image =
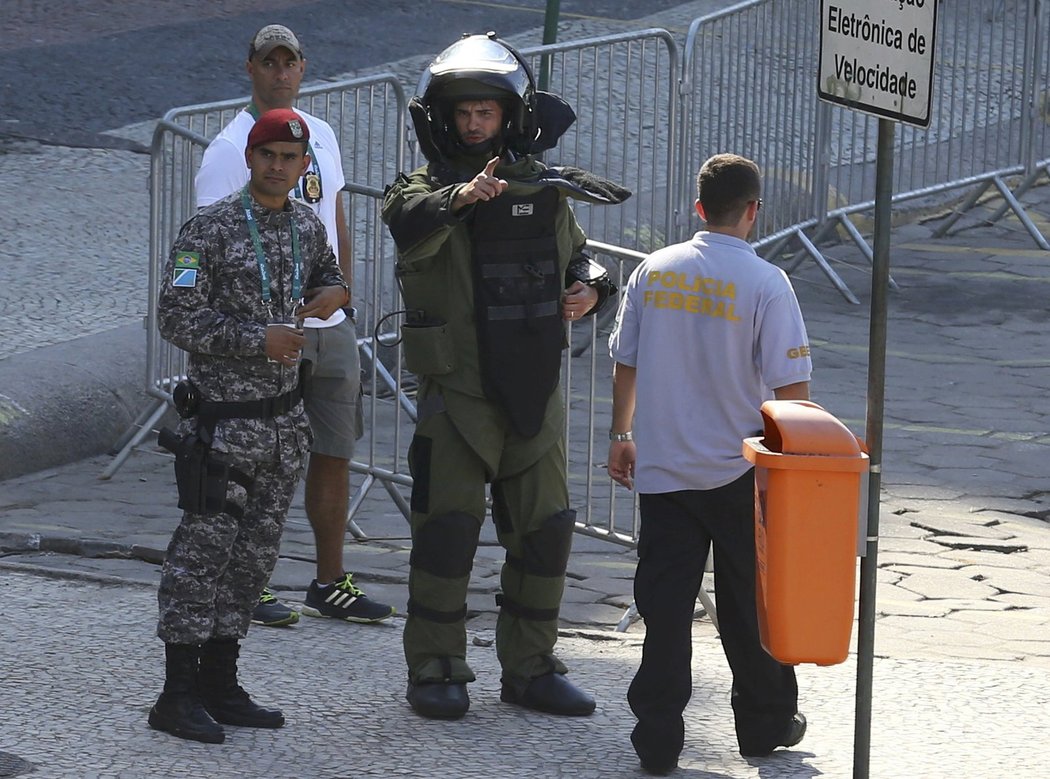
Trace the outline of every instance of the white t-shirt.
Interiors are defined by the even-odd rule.
[[[249,133],[256,119],[246,110],[241,110],[211,142],[205,150],[200,168],[195,176],[196,207],[201,208],[241,189],[247,183],[250,174],[245,161],[245,149]],[[302,183],[290,194],[311,208],[323,222],[332,251],[338,259],[338,238],[336,217],[337,197],[345,184],[340,154],[334,131],[326,122],[303,111],[295,109],[309,127],[311,153],[315,157],[322,182],[322,197],[318,203],[307,203],[301,198]],[[327,327],[337,325],[345,319],[345,313],[340,309],[327,319],[308,318],[303,324],[308,327]]]
[[[669,246],[649,256],[631,275],[621,300],[615,328],[610,338],[610,354],[615,361],[637,368],[636,405],[633,429],[637,452],[635,483],[640,494],[713,489],[735,481],[751,467],[742,454],[742,439],[762,433],[761,403],[774,397],[772,389],[809,380],[812,367],[806,330],[792,285],[783,271],[759,257],[747,242],[726,235],[701,231],[688,242]]]

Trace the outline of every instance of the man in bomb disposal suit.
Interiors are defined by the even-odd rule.
[[[256,602],[275,565],[285,518],[312,440],[301,400],[300,357],[304,338],[300,323],[307,316],[325,317],[348,302],[349,294],[321,222],[308,207],[287,197],[309,163],[307,124],[291,109],[275,109],[264,113],[252,127],[244,153],[251,177],[243,189],[201,210],[184,225],[174,245],[163,278],[157,311],[161,336],[189,353],[188,381],[175,388],[174,397],[182,419],[177,432],[162,431],[161,442],[176,453],[176,477],[183,517],[169,544],[160,582],[158,635],[166,644],[165,688],[149,714],[149,725],[182,738],[211,743],[224,741],[223,724],[276,729],[285,723],[281,712],[258,707],[236,681],[239,642],[246,634]]]
[[[598,204],[619,204],[631,193],[580,169],[549,168],[530,155],[552,148],[576,118],[569,106],[555,96],[536,91],[532,74],[517,52],[491,34],[466,36],[442,52],[426,70],[409,110],[428,165],[398,179],[387,191],[382,214],[398,247],[397,275],[406,307],[402,336],[407,367],[420,377],[417,426],[410,450],[412,555],[404,646],[409,675],[407,700],[424,717],[456,719],[469,709],[466,684],[476,678],[466,660],[466,592],[486,508],[485,485],[490,482],[494,527],[507,555],[502,570],[495,648],[502,668],[501,701],[555,714],[588,716],[596,706],[593,698],[565,680],[566,667],[553,653],[575,514],[568,506],[562,397],[558,390],[565,322],[596,312],[616,290],[604,269],[581,252],[586,240],[566,200],[571,197]]]

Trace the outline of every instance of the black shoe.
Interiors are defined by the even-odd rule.
[[[665,776],[669,775],[677,769],[678,766],[677,759],[670,763],[662,763],[655,761],[649,761],[642,759],[640,762],[642,770],[648,774],[658,776]]]
[[[392,617],[397,611],[394,607],[370,599],[353,583],[352,574],[346,573],[341,579],[332,584],[320,587],[315,579],[309,586],[302,609],[304,615],[315,617],[326,617],[359,623],[376,623]]]
[[[595,699],[569,682],[563,674],[552,672],[531,679],[521,690],[504,678],[501,682],[501,701],[546,713],[569,716],[589,716],[595,709]]]
[[[263,626],[276,627],[288,626],[297,623],[299,619],[299,613],[278,600],[270,589],[265,588],[253,610],[252,617],[252,622]]]
[[[153,729],[169,733],[180,738],[206,743],[220,744],[224,742],[225,734],[222,728],[208,713],[194,695],[186,693],[163,692],[150,710],[148,717],[148,725]]]
[[[754,745],[740,746],[740,754],[745,757],[764,757],[769,755],[778,747],[792,747],[800,743],[806,733],[807,723],[805,716],[797,712],[792,718],[786,727],[784,735],[769,747],[758,747]]]
[[[285,723],[285,718],[280,710],[264,708],[255,703],[244,689],[238,686],[231,690],[223,690],[219,695],[209,695],[205,693],[203,697],[203,706],[215,721],[223,724],[236,726],[273,729],[282,727]]]
[[[647,774],[659,776],[666,776],[673,772],[678,766],[678,751],[671,757],[664,748],[663,755],[652,751],[650,747],[645,744],[639,734],[647,730],[639,723],[631,733],[630,739],[639,758],[642,770]]]
[[[459,719],[468,711],[470,702],[466,684],[449,682],[415,684],[409,680],[406,698],[415,712],[424,717],[436,719]]]

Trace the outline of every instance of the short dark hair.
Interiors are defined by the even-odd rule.
[[[722,153],[710,157],[701,167],[697,176],[697,198],[703,207],[709,226],[727,226],[737,223],[749,203],[761,197],[761,178],[759,168],[755,162],[736,154]]]

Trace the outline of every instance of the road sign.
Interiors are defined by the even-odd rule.
[[[821,44],[817,93],[822,99],[885,118],[925,127],[929,126],[932,95],[933,61],[938,0],[822,0],[820,23]]]

